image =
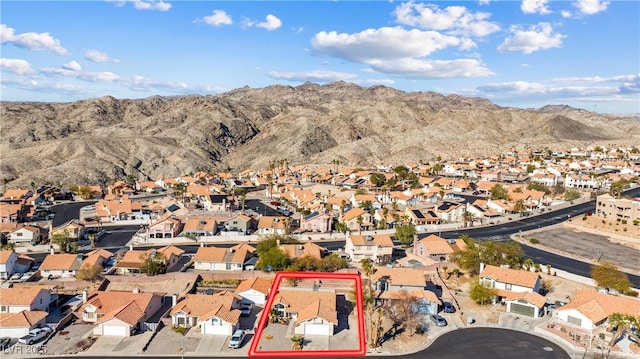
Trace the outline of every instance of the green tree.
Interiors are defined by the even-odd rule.
[[[144,273],[149,276],[154,276],[166,272],[167,268],[166,258],[161,252],[153,251],[147,255],[145,254],[141,255],[141,259],[144,259],[144,264],[141,269],[142,273]]]
[[[532,173],[536,168],[536,166],[532,164],[528,164],[530,165],[527,165],[526,169],[527,173]]]
[[[395,172],[396,176],[401,182],[401,183],[404,190],[405,184],[405,180],[408,178],[410,171],[406,166],[400,165],[395,167],[393,170]]]
[[[566,189],[564,192],[564,199],[567,201],[571,201],[580,198],[581,195],[579,191],[570,189]]]
[[[478,303],[482,305],[490,303],[496,294],[495,290],[484,286],[478,281],[474,281],[471,285],[469,289],[469,297]]]
[[[612,183],[610,187],[610,192],[609,190],[610,195],[616,198],[620,198],[624,190],[627,186],[629,183],[629,181],[623,179]]]
[[[497,266],[505,264],[513,268],[520,268],[524,260],[524,252],[518,243],[514,241],[502,242],[498,242],[488,241],[480,243],[476,243],[472,238],[468,238],[464,240],[467,245],[466,250],[458,252],[454,255],[454,260],[462,269],[471,274],[478,274],[480,263]]]
[[[523,199],[519,199],[514,203],[513,210],[513,211],[519,213],[521,216],[524,211],[525,213],[526,208],[525,202]]]
[[[72,247],[73,240],[70,236],[69,231],[65,229],[63,231],[55,233],[51,236],[51,243],[58,245],[61,253],[73,253],[73,245]]]
[[[495,184],[490,190],[490,193],[489,198],[493,200],[504,199],[502,200],[507,200],[508,196],[507,192],[503,186],[499,184]]]
[[[627,293],[631,287],[631,283],[628,277],[624,272],[620,271],[615,264],[608,262],[603,262],[598,265],[592,265],[591,270],[591,276],[596,282],[599,287],[614,289],[621,293]]]
[[[404,244],[413,244],[414,238],[417,233],[415,226],[411,223],[404,223],[400,225],[395,227],[395,238],[399,241]]]
[[[536,182],[532,182],[527,185],[527,189],[530,190],[541,191],[548,195],[549,193],[550,195],[551,191],[548,186],[545,185],[541,183]]]
[[[625,332],[629,333],[632,326],[636,328],[640,328],[640,316],[637,316],[619,313],[612,313],[607,319],[608,324],[611,329],[615,328],[614,334],[610,342],[609,341],[609,346],[613,346],[618,340]]]
[[[372,183],[374,187],[380,187],[384,185],[386,181],[386,177],[383,174],[379,173],[375,173],[371,174],[369,179],[371,183]]]
[[[283,270],[291,265],[291,261],[287,254],[282,251],[279,247],[273,247],[265,252],[259,255],[259,259],[255,267],[261,270],[271,270],[278,271]]]
[[[81,280],[94,281],[102,278],[103,267],[97,264],[92,265],[84,265],[81,269],[77,271],[76,275],[76,279]]]

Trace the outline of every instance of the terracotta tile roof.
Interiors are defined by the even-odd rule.
[[[171,245],[170,246],[166,246],[158,249],[157,251],[165,256],[165,258],[169,259],[169,258],[172,254],[176,256],[180,257],[185,251],[178,247]]]
[[[11,256],[16,254],[12,251],[8,250],[0,250],[0,264],[6,264]],[[17,255],[16,256],[17,258]]]
[[[44,311],[31,311],[25,310],[18,313],[0,313],[0,327],[6,328],[15,327],[31,327],[42,320],[48,316],[48,313]]]
[[[147,251],[141,250],[128,250],[123,256],[121,260],[116,264],[116,267],[121,268],[140,268],[143,266],[146,259],[148,255]]]
[[[2,305],[13,306],[30,306],[41,292],[46,290],[38,287],[21,287],[4,288],[0,288],[0,302]]]
[[[390,235],[354,235],[350,235],[350,239],[354,246],[376,245],[382,247],[393,247],[394,245]],[[367,240],[367,238],[371,238],[373,240]]]
[[[528,288],[532,288],[534,287],[539,276],[539,274],[533,272],[499,267],[490,265],[486,265],[484,269],[480,274],[480,278],[489,277],[499,282],[513,284]]]
[[[306,257],[304,256],[309,256],[320,259],[322,258],[322,253],[324,250],[324,248],[314,243],[307,243],[303,244],[284,244],[279,246],[280,249],[292,259]]]
[[[450,254],[454,253],[457,248],[457,245],[454,250],[454,248],[447,240],[440,237],[434,234],[432,234],[424,238],[419,241],[424,247],[426,249],[432,254]]]
[[[287,217],[279,216],[261,216],[258,223],[258,228],[265,228],[284,229],[285,227],[285,218]]]
[[[114,254],[104,249],[96,249],[86,254],[86,258],[82,261],[81,268],[83,268],[86,266],[92,266],[104,261]]]
[[[237,324],[240,315],[240,311],[232,308],[233,299],[236,298],[231,294],[211,295],[189,294],[180,300],[171,310],[170,314],[174,315],[177,313],[182,312],[192,317],[197,317],[201,320],[206,320],[213,317],[218,317],[232,324]]]
[[[114,318],[122,321],[132,326],[136,325],[144,316],[144,312],[135,301],[131,301],[105,314],[96,324],[102,323]]]
[[[537,293],[529,292],[512,292],[504,296],[506,300],[510,300],[523,299],[535,305],[539,308],[542,308],[546,302],[546,298]]]
[[[346,212],[342,215],[342,220],[344,221],[348,221],[357,218],[357,217],[365,214],[366,213],[363,209],[359,208],[352,208],[352,209]]]
[[[49,270],[78,270],[80,267],[82,262],[76,254],[48,254],[44,259],[40,267],[40,271]]]
[[[379,267],[372,276],[372,280],[375,282],[386,276],[392,285],[397,285],[418,286],[425,287],[427,282],[424,270],[423,269],[409,268],[395,268]]]
[[[273,302],[275,304],[280,303],[286,305],[286,312],[298,313],[297,323],[317,317],[320,317],[332,323],[337,324],[336,295],[334,290],[314,290],[299,288],[280,288]]]
[[[199,247],[194,257],[194,261],[221,263],[244,263],[249,253],[253,253],[248,247],[254,248],[245,244],[246,245],[244,246],[239,245],[229,248],[223,248],[211,246],[212,247]]]
[[[81,313],[84,312],[85,308],[91,305],[97,308],[96,312],[103,315],[100,322],[114,317],[130,324],[133,317],[141,318],[149,308],[152,301],[156,300],[160,301],[160,295],[153,293],[136,293],[128,291],[98,291],[90,294],[88,300],[77,311]],[[131,302],[135,302],[136,306],[130,306]],[[138,311],[143,315],[138,317]],[[152,316],[155,313],[147,313]]]
[[[421,289],[410,291],[386,291],[380,294],[378,298],[383,299],[404,299],[405,295],[412,297],[416,299],[426,299],[439,305],[443,305],[440,300],[435,293],[429,290]]]
[[[215,232],[217,228],[217,221],[213,218],[190,218],[186,220],[183,231],[200,231]]]
[[[607,318],[614,313],[618,313],[637,316],[640,316],[640,300],[628,297],[610,295],[598,292],[592,289],[582,289],[575,294],[570,303],[555,310],[559,311],[573,309],[578,311],[595,323],[597,323]]]
[[[8,189],[4,192],[3,197],[3,199],[19,199],[26,196],[30,191],[31,190],[23,189]]]
[[[254,277],[256,278],[247,279],[241,282],[235,290],[234,293],[238,294],[239,293],[251,289],[255,290],[266,295],[268,294],[272,285],[272,281],[265,279],[261,277]]]

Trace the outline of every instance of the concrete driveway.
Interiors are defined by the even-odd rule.
[[[123,341],[124,337],[114,336],[99,336],[93,344],[89,349],[85,351],[86,354],[91,355],[104,355],[108,353],[113,353],[120,343]]]

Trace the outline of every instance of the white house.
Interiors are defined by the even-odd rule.
[[[12,274],[16,272],[15,267],[16,263],[18,259],[18,255],[15,252],[7,250],[0,250],[0,279],[5,280],[9,278]]]
[[[247,279],[241,282],[236,289],[235,294],[241,297],[243,303],[251,303],[255,305],[264,306],[267,296],[270,291],[272,285],[271,281],[268,280],[261,277],[254,277],[256,278]]]
[[[194,263],[194,269],[199,270],[207,270],[212,271],[216,270],[229,271],[242,271],[245,262],[252,256],[256,249],[246,243],[242,243],[229,248],[212,247],[199,247],[193,259]]]
[[[201,334],[210,335],[219,335],[230,336],[237,329],[239,324],[240,310],[238,309],[239,301],[236,296],[228,292],[224,292],[214,295],[189,294],[173,305],[170,314],[172,318],[172,324],[185,327],[201,327]]]
[[[39,243],[46,239],[47,235],[45,230],[36,226],[24,225],[26,226],[21,226],[10,232],[7,236],[9,243],[15,243],[16,245],[23,246],[35,244]]]
[[[48,313],[44,311],[31,311],[26,310],[16,313],[0,313],[0,337],[19,338],[28,334],[29,331],[35,328],[46,326],[46,318]]]
[[[348,233],[346,238],[345,249],[345,253],[349,255],[351,261],[358,262],[366,257],[376,263],[384,263],[388,262],[392,259],[393,247],[394,245],[390,235],[356,235]]]
[[[499,297],[506,297],[511,294],[502,292],[500,291],[525,292],[538,293],[540,289],[540,277],[538,273],[527,271],[498,267],[481,263],[480,268],[480,283],[486,287],[496,289],[497,293]]]
[[[295,322],[294,333],[301,335],[319,335],[332,336],[334,333],[334,327],[338,325],[337,311],[336,306],[336,291],[332,290],[320,288],[315,290],[308,288],[283,288],[281,287],[275,297],[273,303],[273,310],[280,316],[286,317]]]
[[[51,296],[50,291],[37,287],[15,287],[11,288],[0,288],[0,313],[18,313],[24,311],[47,311],[51,300]]]
[[[611,314],[617,313],[636,316],[640,316],[640,300],[635,298],[620,296],[616,296],[599,292],[593,289],[582,289],[576,293],[569,303],[554,310],[554,315],[558,322],[585,330],[591,331],[604,324]]]
[[[518,293],[514,292],[514,293],[505,298],[506,310],[507,313],[512,313],[536,318],[542,316],[544,312],[543,308],[545,304],[546,300],[543,296],[537,293],[527,292],[522,292]]]
[[[40,267],[41,277],[46,278],[50,275],[54,277],[63,278],[70,278],[75,277],[77,271],[82,267],[83,255],[79,254],[48,254],[43,261]]]

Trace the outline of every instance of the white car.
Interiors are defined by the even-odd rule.
[[[21,337],[18,341],[20,343],[26,344],[30,345],[43,339],[47,337],[52,331],[53,330],[49,327],[45,327],[43,328],[39,328],[31,330],[26,336]]]
[[[229,342],[229,348],[231,348],[236,349],[241,347],[243,341],[245,336],[245,332],[239,329],[234,332]]]

